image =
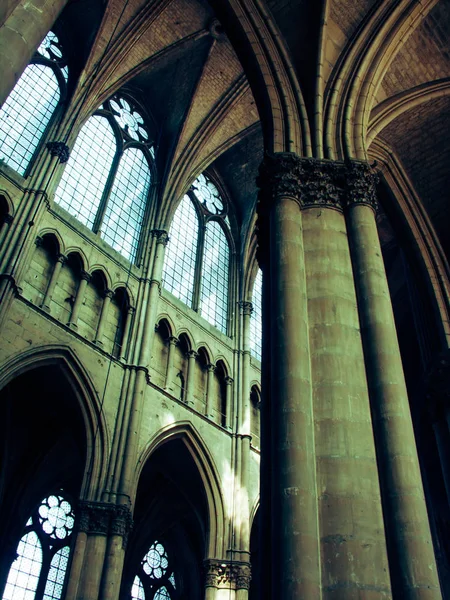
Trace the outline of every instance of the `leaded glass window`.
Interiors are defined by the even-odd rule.
[[[3,600],[33,600],[37,597],[47,600],[58,600],[62,597],[70,550],[70,546],[74,524],[74,516],[71,503],[62,495],[56,494],[49,496],[43,500],[28,520],[17,548],[17,557],[11,565],[3,595]]]
[[[256,276],[253,288],[252,301],[253,310],[250,321],[250,348],[252,355],[259,360],[261,360],[262,348],[262,271],[259,269]]]
[[[152,159],[148,128],[140,112],[129,100],[118,95],[103,104],[103,105],[83,126],[72,150],[61,180],[55,194],[55,201],[81,222],[103,238],[112,247],[130,261],[136,261],[139,241],[151,184],[151,171],[150,166]]]
[[[173,294],[202,315],[207,320],[223,332],[227,332],[229,292],[230,252],[230,231],[226,205],[216,186],[207,175],[201,174],[181,201],[175,213],[169,233],[169,241],[166,251],[163,273],[163,286]]]
[[[68,73],[61,46],[57,37],[53,32],[49,32],[35,53],[31,62],[20,77],[11,93],[0,110],[0,159],[24,177],[58,105],[65,94],[65,84]]]
[[[143,558],[140,565],[139,572],[134,579],[131,590],[131,600],[175,600],[178,596],[174,568],[167,552],[163,544],[159,541],[155,541],[150,547],[148,551]]]

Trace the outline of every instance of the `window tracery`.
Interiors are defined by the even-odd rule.
[[[230,254],[229,223],[226,204],[218,189],[207,175],[201,174],[192,185],[190,190],[182,199],[175,213],[169,233],[169,241],[166,252],[163,273],[163,284],[166,289],[202,315],[208,321],[224,333],[227,332],[229,293]]]
[[[17,549],[17,556],[10,568],[2,600],[31,600],[37,598],[45,600],[59,600],[62,596],[64,584],[70,552],[70,545],[75,519],[71,503],[62,495],[56,494],[44,498],[27,522],[23,535],[19,542]]]
[[[151,158],[148,127],[138,108],[124,97],[117,95],[104,103],[85,124],[79,134],[55,194],[55,201],[81,222],[103,238],[107,243],[131,262],[136,261],[140,235],[151,185]]]
[[[259,360],[261,360],[262,350],[262,271],[259,269],[256,276],[253,288],[252,301],[252,306],[253,308],[250,320],[250,349],[253,356]]]
[[[142,559],[139,572],[134,579],[131,590],[131,600],[175,600],[177,587],[176,584],[174,571],[168,554],[165,548],[161,542],[155,541],[150,547],[148,551]]]
[[[68,76],[68,69],[62,47],[56,35],[50,31],[39,46],[31,61],[17,82],[11,93],[0,110],[0,159],[23,176],[25,176],[41,141],[59,104],[65,95]]]

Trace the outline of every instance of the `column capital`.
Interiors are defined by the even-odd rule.
[[[211,587],[220,588],[249,589],[251,578],[251,567],[249,563],[237,562],[226,560],[222,561],[215,559],[204,560],[206,575],[205,587]]]
[[[68,161],[70,155],[70,151],[68,146],[64,142],[56,141],[52,141],[47,143],[47,147],[51,155],[58,158],[60,163],[63,164]]]
[[[227,375],[224,379],[225,384],[228,385],[232,385],[234,381],[234,379],[232,377],[228,376]]]
[[[206,369],[209,373],[210,372],[214,373],[216,369],[216,366],[214,364],[210,363],[207,366],[206,364]]]
[[[376,195],[376,185],[379,178],[378,174],[374,172],[372,167],[368,163],[356,161],[351,161],[345,165],[346,193],[346,203],[347,207],[354,205],[362,204],[370,206],[376,213],[378,205]]]
[[[4,216],[3,223],[7,224],[11,224],[14,218],[12,214],[7,214]]]
[[[169,344],[174,345],[174,346],[178,344],[179,340],[177,337],[173,336],[169,336],[167,339],[169,343]]]
[[[187,352],[186,355],[187,358],[191,358],[195,359],[198,357],[198,353],[195,350],[191,350]]]
[[[89,534],[104,535],[118,535],[122,537],[124,546],[125,546],[133,525],[133,521],[131,511],[129,507],[125,505],[120,505],[98,502],[84,501],[80,503],[80,516],[78,526],[79,530]]]
[[[59,253],[56,260],[63,265],[65,264],[68,258],[67,256],[61,253]]]
[[[91,280],[91,276],[87,271],[83,270],[82,269],[80,276],[82,281],[83,280],[88,282]]]
[[[110,289],[105,289],[103,293],[103,297],[106,298],[112,299],[112,298],[114,295],[114,291]]]
[[[152,236],[156,238],[156,243],[161,245],[166,246],[169,240],[169,236],[167,231],[162,229],[155,229],[151,231],[152,235]]]
[[[253,310],[253,306],[252,302],[246,301],[242,301],[238,303],[240,304],[239,305],[242,310],[244,315],[250,316],[252,314]]]

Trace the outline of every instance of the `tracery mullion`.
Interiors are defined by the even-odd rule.
[[[204,247],[205,239],[206,225],[205,218],[198,206],[198,202],[193,192],[187,192],[195,208],[199,220],[198,237],[196,253],[196,258],[194,278],[194,284],[192,304],[192,308],[197,312],[199,312],[201,287],[201,281],[203,262]]]
[[[93,233],[99,233],[106,210],[108,201],[110,196],[121,158],[123,154],[123,143],[121,138],[117,133],[116,128],[110,119],[108,119],[116,138],[116,152],[111,167],[103,192],[102,197],[97,212],[92,229]],[[104,113],[99,112],[98,115],[104,116]]]
[[[49,546],[48,540],[43,538],[45,537],[40,532],[37,527],[36,527],[32,529],[37,535],[41,544],[42,552],[42,561],[40,575],[38,583],[35,593],[34,600],[42,600],[45,592],[48,574],[49,574],[50,566],[53,555]]]

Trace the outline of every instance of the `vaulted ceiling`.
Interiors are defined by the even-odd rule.
[[[245,228],[251,223],[256,197],[255,177],[267,142],[265,113],[260,86],[272,66],[264,57],[277,53],[288,75],[284,78],[304,105],[311,138],[311,155],[328,157],[324,141],[325,119],[334,103],[333,90],[341,89],[343,96],[359,85],[359,77],[365,77],[364,108],[369,116],[362,119],[366,151],[377,141],[400,162],[429,214],[445,248],[450,253],[449,191],[450,187],[450,145],[449,126],[450,104],[450,0],[270,0],[216,2],[203,0],[71,0],[55,26],[70,56],[73,75],[70,107],[67,118],[81,123],[99,104],[123,86],[134,94],[154,118],[160,194],[174,203],[197,174],[208,167],[216,170],[234,202],[238,223]],[[277,102],[283,90],[270,89],[267,96]],[[344,124],[344,118],[331,121],[337,132]],[[263,23],[256,31],[256,12]],[[258,73],[255,64],[264,65]],[[255,59],[247,59],[252,51]]]

